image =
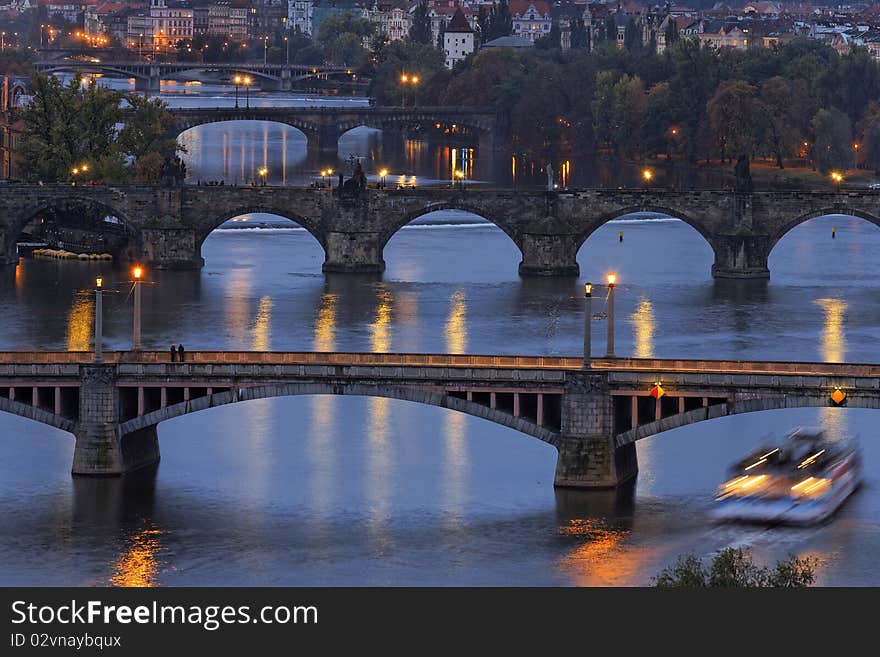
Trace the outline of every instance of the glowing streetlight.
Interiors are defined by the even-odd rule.
[[[584,368],[589,368],[591,359],[591,322],[592,314],[591,310],[592,302],[592,283],[588,282],[584,286],[585,305],[584,312],[584,324],[583,365]]]
[[[454,177],[459,180],[459,184],[460,184],[462,190],[464,190],[464,171],[460,169],[456,169],[454,173]]]
[[[102,363],[102,356],[103,338],[102,333],[103,329],[102,324],[102,293],[103,277],[97,276],[95,282],[95,320],[94,343],[94,363]]]
[[[134,290],[134,309],[132,351],[140,351],[141,347],[141,287],[144,270],[141,265],[135,265],[132,270]]]
[[[232,80],[235,86],[235,109],[239,109],[238,94],[238,88],[241,83],[243,79],[241,75],[237,74],[233,76]]]
[[[840,186],[843,179],[843,175],[839,172],[835,171],[830,174],[832,180],[836,183],[838,193],[840,190]]]
[[[650,183],[654,177],[653,170],[646,168],[641,171],[642,178],[646,183]]]
[[[610,272],[607,276],[608,293],[607,308],[607,337],[606,358],[615,358],[614,347],[614,292],[616,284],[616,274]]]
[[[384,189],[386,185],[386,178],[389,172],[387,168],[383,168],[378,172],[381,182],[381,188]]]
[[[257,172],[261,179],[261,185],[265,187],[268,173],[268,168],[265,166],[261,166]]]
[[[245,88],[246,92],[246,108],[249,109],[249,89],[253,82],[253,78],[249,76],[242,76],[242,84]]]

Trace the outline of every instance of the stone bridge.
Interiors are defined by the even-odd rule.
[[[526,275],[578,275],[577,252],[587,238],[608,221],[634,211],[658,211],[679,218],[697,230],[714,250],[713,276],[723,278],[768,278],[768,257],[775,244],[792,228],[811,218],[834,213],[852,215],[880,225],[880,191],[760,191],[744,195],[728,191],[674,191],[643,189],[600,189],[552,192],[535,191],[434,189],[368,190],[353,198],[341,197],[335,190],[288,187],[185,186],[181,187],[134,186],[93,186],[7,184],[0,196],[0,265],[17,263],[16,239],[26,224],[48,207],[73,199],[90,201],[119,218],[130,231],[129,250],[122,256],[138,259],[155,268],[192,268],[202,266],[201,246],[210,232],[228,219],[247,213],[266,212],[295,220],[316,239],[325,252],[324,271],[381,272],[384,268],[383,249],[392,236],[413,219],[436,210],[457,209],[472,212],[496,224],[521,250],[520,274]]]
[[[337,152],[339,137],[346,131],[362,126],[384,130],[411,126],[450,129],[477,137],[480,150],[490,151],[503,145],[506,137],[504,125],[494,110],[484,108],[450,107],[388,107],[365,106],[361,107],[344,107],[234,108],[169,108],[168,113],[174,118],[170,128],[170,136],[177,137],[187,129],[209,123],[239,120],[269,121],[295,127],[307,136],[309,147],[321,151]]]
[[[559,451],[554,485],[589,489],[613,487],[637,473],[635,441],[676,427],[733,414],[785,408],[835,406],[830,394],[841,389],[848,407],[880,408],[880,365],[684,360],[595,359],[585,368],[581,358],[505,356],[348,353],[188,352],[186,363],[171,363],[167,352],[109,352],[99,364],[86,352],[0,352],[0,410],[68,431],[76,437],[72,472],[79,475],[118,475],[159,461],[158,423],[225,404],[281,396],[323,394],[386,397],[446,408],[498,423],[553,445]],[[667,393],[656,400],[649,390],[660,381]]]
[[[161,80],[193,78],[195,74],[207,72],[219,74],[230,79],[236,74],[247,74],[259,80],[261,88],[273,90],[290,90],[294,82],[310,79],[327,79],[331,77],[340,77],[347,80],[355,76],[351,68],[334,66],[291,64],[264,64],[257,62],[223,63],[173,62],[154,62],[143,60],[119,61],[89,61],[85,59],[44,59],[33,64],[34,69],[45,74],[62,73],[97,73],[134,79],[136,91],[159,92]]]

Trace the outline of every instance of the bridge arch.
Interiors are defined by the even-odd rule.
[[[391,238],[404,227],[420,217],[439,211],[450,210],[455,210],[467,212],[486,220],[497,227],[509,237],[521,251],[520,237],[514,226],[484,209],[470,199],[462,197],[435,202],[430,202],[418,209],[405,211],[384,226],[384,230],[379,235],[379,247],[383,250]]]
[[[641,425],[633,429],[615,435],[615,443],[617,447],[622,447],[643,439],[674,429],[696,423],[733,415],[764,411],[803,408],[824,408],[831,407],[828,395],[823,392],[792,395],[782,394],[706,406]],[[880,398],[866,395],[848,395],[846,408],[880,409]]]
[[[767,255],[768,257],[778,243],[791,231],[795,228],[808,221],[821,217],[832,215],[840,215],[852,217],[866,221],[880,227],[880,216],[857,208],[837,206],[839,207],[829,207],[808,212],[797,216],[792,219],[781,224],[770,236],[767,246]]]
[[[119,433],[123,437],[154,426],[169,419],[223,405],[258,399],[303,395],[336,395],[382,397],[446,408],[485,419],[516,430],[558,447],[559,434],[522,417],[516,417],[502,410],[489,408],[471,401],[436,392],[416,388],[360,384],[346,385],[337,385],[330,383],[296,383],[235,388],[175,404],[132,419],[120,424]]]
[[[623,206],[612,211],[603,213],[597,217],[590,217],[585,219],[582,230],[576,234],[577,247],[576,251],[580,249],[590,236],[603,226],[609,222],[632,214],[650,212],[666,215],[671,218],[678,219],[696,230],[705,240],[714,251],[715,247],[712,240],[710,229],[697,220],[675,208],[661,205],[648,204],[635,206]]]
[[[324,236],[318,221],[299,214],[290,212],[288,208],[277,207],[270,203],[248,203],[222,213],[202,222],[197,229],[195,242],[197,255],[201,256],[201,252],[205,241],[211,233],[225,223],[238,217],[254,214],[269,214],[285,219],[302,228],[318,242],[324,252],[325,250]]]
[[[37,203],[9,219],[6,230],[6,257],[8,262],[16,262],[16,242],[19,236],[27,225],[41,214],[62,204],[72,202],[78,202],[98,209],[110,216],[114,216],[119,219],[128,235],[129,245],[137,246],[140,242],[140,229],[137,224],[129,220],[125,213],[118,210],[115,203],[77,192],[77,187],[70,187],[70,193],[65,189],[65,195],[42,198]],[[0,239],[0,245],[4,240]]]
[[[0,412],[11,414],[63,430],[71,434],[75,433],[76,427],[76,421],[56,414],[44,409],[36,407],[32,405],[19,402],[0,396]]]

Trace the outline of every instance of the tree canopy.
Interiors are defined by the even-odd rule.
[[[93,79],[87,85],[77,77],[65,85],[53,76],[36,75],[33,79],[33,101],[22,113],[24,127],[20,148],[24,171],[30,180],[49,182],[76,180],[84,167],[91,180],[156,182],[159,178],[166,160],[171,160],[180,148],[176,140],[167,138],[166,131],[170,118],[162,101],[135,95],[127,95],[97,85]],[[123,120],[123,100],[130,105],[132,112],[121,129],[116,128]]]

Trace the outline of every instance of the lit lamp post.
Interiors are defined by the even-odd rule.
[[[614,308],[614,293],[616,282],[616,275],[610,272],[607,276],[608,291],[607,310],[607,339],[606,358],[615,358],[614,347],[614,323],[615,319]]]
[[[386,177],[389,173],[387,169],[383,168],[378,172],[380,177],[380,186],[383,190],[384,189],[386,184]]]
[[[402,73],[400,77],[400,81],[402,86],[401,97],[401,106],[404,107],[405,105],[405,95],[406,85],[409,81],[409,77],[406,73]]]
[[[83,163],[83,164],[76,166],[71,169],[71,174],[74,187],[76,184],[76,180],[78,175],[88,173],[89,169],[89,165],[87,163]]]
[[[235,109],[239,109],[238,94],[238,88],[242,81],[242,76],[236,74],[233,78],[233,82],[235,86]]]
[[[102,363],[102,346],[103,341],[102,330],[102,289],[103,277],[96,277],[95,298],[95,319],[94,342],[94,363]]]
[[[460,187],[463,192],[464,190],[464,173],[462,169],[457,169],[454,173],[455,178],[459,181]]]
[[[420,80],[419,76],[413,75],[411,78],[411,83],[413,86],[414,97],[413,102],[413,107],[417,106],[417,85],[419,84]]]
[[[645,183],[651,183],[654,177],[653,171],[649,168],[642,169],[642,178]]]
[[[133,330],[133,343],[132,347],[133,351],[141,351],[141,289],[142,279],[144,271],[142,266],[136,264],[132,271],[134,282],[134,307]]]
[[[258,174],[261,180],[261,186],[266,186],[266,182],[268,173],[268,168],[265,166],[263,166],[258,169]]]
[[[584,324],[583,365],[584,368],[590,368],[591,354],[591,318],[592,314],[591,310],[592,302],[592,283],[588,282],[584,286],[585,305],[584,312]]]
[[[835,171],[831,173],[832,180],[836,183],[837,187],[837,191],[840,192],[840,187],[843,180],[843,175],[839,172]]]
[[[245,88],[246,92],[246,108],[249,109],[249,89],[253,82],[253,79],[249,76],[243,76],[242,83]]]

